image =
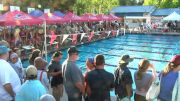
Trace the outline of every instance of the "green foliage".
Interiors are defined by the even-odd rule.
[[[180,7],[180,0],[144,0],[144,4],[142,5],[154,5],[158,7],[159,8],[176,8]]]
[[[76,13],[77,11],[78,16],[79,15],[86,13],[108,13],[113,7],[118,6],[118,0],[77,0],[77,1],[74,6],[73,9]]]

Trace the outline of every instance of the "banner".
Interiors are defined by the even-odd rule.
[[[50,9],[44,9],[44,13],[50,13]]]
[[[62,43],[67,39],[69,35],[63,35],[63,38]]]
[[[80,40],[81,42],[86,33],[82,33],[81,36],[81,40]]]
[[[3,9],[4,11],[3,4],[0,4],[0,8],[1,12]]]
[[[18,6],[10,6],[10,11],[16,11],[14,10],[20,11],[20,7]]]
[[[28,13],[30,13],[36,9],[34,8],[27,8]]]

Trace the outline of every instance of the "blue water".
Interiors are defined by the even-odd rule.
[[[149,59],[152,64],[154,64],[155,67],[157,71],[161,71],[174,54],[180,54],[180,36],[160,35],[151,35],[133,34],[128,34],[124,36],[119,36],[115,38],[107,39],[95,42],[88,44],[81,45],[77,47],[80,51],[79,55],[79,59],[77,62],[78,66],[82,69],[83,73],[86,70],[85,65],[85,60],[89,57],[93,57],[97,54],[104,54],[105,58],[105,63],[110,65],[114,65],[114,66],[110,66],[106,65],[105,68],[108,72],[114,73],[115,66],[116,64],[117,66],[120,56],[124,54],[128,54],[133,57],[135,58],[134,61],[129,64],[129,67],[134,69],[130,69],[133,77],[135,70],[136,69],[140,60],[140,59],[144,58]],[[66,59],[67,55],[66,49],[62,50],[63,54],[63,58],[61,61],[61,63]],[[51,57],[52,54],[48,54],[48,61],[50,61]],[[28,65],[26,60],[23,65],[26,67]],[[114,92],[111,92],[112,97],[114,94]],[[135,88],[135,86],[133,83],[133,88]]]

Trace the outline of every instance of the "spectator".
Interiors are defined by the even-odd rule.
[[[68,57],[63,63],[62,70],[63,68],[62,72],[63,70],[63,76],[65,89],[67,93],[68,97],[68,101],[82,101],[82,94],[84,95],[85,90],[84,83],[84,79],[83,75],[81,71],[76,64],[77,63],[75,63],[78,58],[78,50],[74,47],[70,47],[68,50]]]
[[[132,59],[129,55],[123,55],[120,59],[119,64],[115,71],[115,94],[117,95],[117,99],[120,99],[120,101],[130,101],[131,99],[132,93],[133,95],[132,84],[133,82],[131,73],[127,66],[130,63],[128,62],[132,62],[133,61],[133,57]]]
[[[47,61],[46,61],[42,58],[41,57],[37,57],[36,59],[35,57],[34,64],[37,69],[37,73],[38,71],[37,75],[37,79],[40,80],[40,81],[44,86],[46,89],[48,93],[49,89],[49,81],[46,70],[47,63],[48,65]]]
[[[11,52],[10,59],[10,64],[16,72],[18,75],[22,83],[23,83],[24,77],[23,69],[22,64],[23,63],[19,62],[19,58],[17,54],[13,52],[12,54]]]
[[[46,90],[39,80],[37,80],[37,71],[36,67],[35,67],[32,65],[31,65],[27,67],[26,72],[26,79],[27,79],[23,85],[21,86],[20,91],[16,94],[15,101],[39,101],[40,97],[45,94],[46,94]]]
[[[89,101],[110,101],[110,91],[114,86],[114,78],[113,74],[108,72],[104,70],[105,60],[103,55],[99,54],[100,55],[96,55],[95,60],[95,65],[96,65],[95,69],[87,73],[87,86],[89,89],[87,90],[90,90],[88,95],[89,95],[88,100]]]
[[[160,100],[161,101],[172,101],[172,94],[173,88],[178,77],[178,72],[180,69],[180,54],[176,54],[178,55],[173,56],[169,63],[167,65],[163,70],[161,74],[159,75],[162,75],[160,89],[160,93],[158,97]]]
[[[62,57],[62,52],[60,51],[58,51],[54,53],[52,57],[53,58],[48,68],[49,69],[48,73],[51,77],[52,75],[51,83],[52,91],[54,98],[55,96],[56,101],[60,101],[60,97],[64,96],[63,95],[63,82],[62,71],[62,67],[60,63],[59,63]]]
[[[44,94],[46,95],[42,95],[40,98],[40,101],[56,101],[56,100],[53,96],[49,94]]]
[[[142,59],[144,60],[141,60],[138,66],[138,70],[135,72],[134,77],[136,88],[136,90],[134,96],[134,101],[147,101],[146,98],[146,94],[152,82],[155,78],[156,76],[156,72],[154,66],[151,64],[150,63],[147,59]],[[152,69],[152,73],[154,74],[152,74],[146,71],[149,69]]]
[[[29,63],[30,65],[34,65],[34,59],[37,57],[41,56],[41,51],[38,49],[37,49],[33,51],[29,58]]]
[[[16,92],[18,92],[20,88],[21,84],[20,80],[16,72],[15,71],[7,61],[9,56],[9,51],[11,50],[7,47],[9,46],[7,42],[5,41],[0,41],[0,65],[1,63],[0,70],[0,101],[9,101],[14,100]]]

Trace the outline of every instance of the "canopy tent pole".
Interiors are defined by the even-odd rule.
[[[46,26],[46,21],[44,19],[44,34],[45,32],[44,36],[45,40],[44,38],[44,45],[45,55],[45,59],[47,62],[47,39]]]

